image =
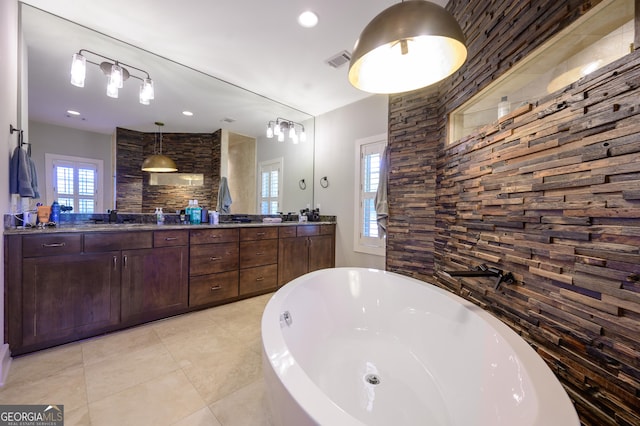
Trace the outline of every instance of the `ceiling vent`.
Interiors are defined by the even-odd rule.
[[[325,62],[329,65],[334,68],[338,68],[343,65],[347,63],[351,60],[351,55],[348,51],[344,50],[343,51],[326,60]]]

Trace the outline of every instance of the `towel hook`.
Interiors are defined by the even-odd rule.
[[[327,176],[325,176],[320,179],[320,184],[322,188],[328,188],[329,184],[329,182]]]
[[[307,186],[305,180],[306,179],[301,179],[299,182],[299,186],[301,190],[305,190]]]

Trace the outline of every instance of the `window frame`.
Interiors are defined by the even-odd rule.
[[[104,208],[103,204],[104,184],[104,160],[88,158],[45,153],[45,182],[46,188],[45,195],[47,204],[51,205],[56,198],[57,193],[56,188],[57,179],[54,175],[54,169],[57,163],[68,163],[73,165],[74,173],[78,170],[78,166],[82,164],[87,164],[95,167],[96,179],[95,183],[94,206],[94,213],[102,213]],[[74,208],[73,213],[78,213],[78,207],[75,205],[80,198],[87,198],[81,197],[77,194],[78,188],[74,185]]]
[[[356,140],[355,143],[355,155],[354,198],[354,227],[353,250],[357,252],[386,257],[386,235],[378,238],[367,237],[363,237],[361,231],[364,225],[364,211],[363,207],[364,191],[364,180],[363,159],[362,155],[364,147],[368,145],[380,144],[381,146],[379,151],[381,155],[388,143],[388,138],[386,133],[376,135]]]

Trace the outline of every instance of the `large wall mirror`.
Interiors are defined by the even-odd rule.
[[[313,204],[314,118],[308,114],[220,80],[200,70],[195,70],[25,4],[21,4],[22,56],[21,60],[20,115],[37,169],[42,202],[49,202],[52,182],[44,155],[71,162],[76,158],[100,160],[103,166],[101,179],[104,183],[96,213],[112,209],[119,190],[116,169],[116,128],[157,134],[156,122],[163,122],[163,133],[215,133],[222,129],[220,175],[227,177],[233,200],[231,212],[238,214],[260,213],[261,171],[279,164],[281,179],[279,212],[294,212]],[[131,66],[132,77],[125,81],[116,98],[106,96],[107,78],[98,65],[87,64],[85,86],[80,88],[70,84],[71,58],[82,48]],[[295,144],[287,138],[283,143],[266,136],[267,124],[280,117],[305,126],[306,141]],[[143,69],[154,81],[155,97],[147,106],[139,103],[140,80],[134,77],[145,75],[134,68]],[[100,62],[100,58],[87,52],[87,61]],[[192,173],[187,164],[177,170],[186,174]],[[171,183],[165,185],[168,194],[172,191]],[[243,149],[244,144],[253,144],[251,149]],[[182,111],[190,111],[193,115],[184,115]],[[74,115],[68,111],[77,111],[80,115]],[[149,176],[145,176],[145,184],[149,183]]]

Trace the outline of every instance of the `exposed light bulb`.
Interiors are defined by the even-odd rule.
[[[123,70],[117,63],[112,65],[111,69],[111,73],[109,79],[109,85],[111,85],[118,89],[123,87]]]
[[[278,142],[284,142],[285,138],[285,136],[283,132],[280,132],[278,135]]]
[[[296,134],[294,125],[292,124],[294,123],[290,123],[289,137],[293,139],[294,138],[296,138]]]
[[[274,127],[274,135],[279,137],[281,133],[280,124],[276,122],[275,126]]]
[[[299,140],[298,136],[294,131],[294,133],[291,137],[293,144],[298,144]]]
[[[274,134],[273,128],[270,122],[267,127],[266,136],[268,138],[273,138]]]
[[[301,142],[306,142],[306,133],[303,128],[303,130],[300,133],[299,138]]]
[[[84,87],[85,82],[86,70],[86,58],[79,53],[75,53],[73,56],[71,70],[71,76],[70,83],[75,86],[80,87]]]
[[[153,81],[149,78],[145,78],[140,88],[139,99],[140,103],[144,105],[149,105],[150,100],[154,99],[154,90]]]

